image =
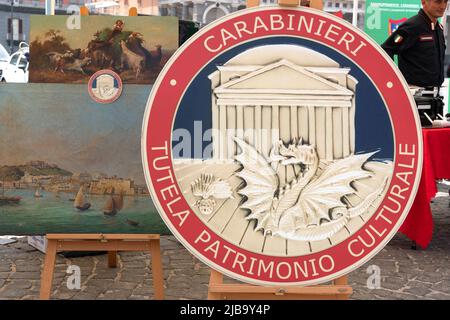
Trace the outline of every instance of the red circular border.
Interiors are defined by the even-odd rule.
[[[143,124],[142,139],[142,156],[147,183],[154,201],[163,219],[177,238],[194,254],[209,266],[237,279],[257,284],[270,285],[310,285],[328,281],[347,273],[361,265],[382,249],[398,229],[405,218],[416,193],[421,173],[422,147],[421,131],[413,100],[407,89],[406,83],[388,56],[372,40],[365,38],[361,32],[343,20],[328,14],[305,8],[288,9],[274,8],[257,8],[244,10],[228,16],[225,20],[214,23],[201,31],[187,42],[169,61],[154,86],[150,96]],[[401,182],[396,173],[400,172],[399,165],[407,159],[399,154],[397,147],[400,143],[414,144],[417,148],[415,156],[407,158],[415,162],[415,169],[410,179],[414,182],[404,195],[405,199],[402,203],[403,212],[392,218],[391,227],[360,257],[352,257],[347,250],[350,241],[364,236],[364,232],[370,224],[375,228],[385,227],[381,219],[375,219],[383,205],[387,204],[388,192],[371,219],[356,232],[340,243],[322,251],[297,257],[279,257],[260,254],[243,249],[227,241],[208,228],[193,212],[183,197],[170,209],[174,212],[189,211],[189,216],[180,227],[180,218],[168,213],[167,201],[163,199],[161,192],[155,192],[170,185],[159,182],[167,173],[152,169],[154,157],[158,156],[153,150],[168,143],[168,168],[173,174],[173,166],[171,154],[171,141],[172,127],[178,106],[186,88],[199,71],[212,59],[227,49],[244,42],[271,36],[289,36],[307,38],[331,47],[354,61],[364,71],[380,92],[390,113],[395,141],[394,171],[388,189],[392,193],[392,187]],[[238,40],[231,39],[226,47],[213,53],[203,49],[203,43],[208,36],[220,37],[220,29],[233,30],[233,24],[239,21],[249,21],[259,18],[266,22],[271,14],[286,16],[289,14],[304,15],[306,19],[317,18],[323,21],[324,25],[334,24],[351,33],[357,41],[363,41],[369,45],[355,57],[349,57],[343,44],[339,45],[319,36],[296,31],[285,31],[264,30],[256,34],[245,34]],[[253,261],[263,261],[265,265],[286,263],[292,265],[299,261],[317,261],[328,254],[336,257],[333,271],[319,273],[315,272],[310,277],[263,277],[243,271],[232,259],[224,259],[224,253],[214,256],[211,251],[205,252],[201,245],[195,242],[202,231],[208,232],[211,238],[209,244],[218,241],[221,248],[225,245],[228,251],[246,255],[246,266]],[[182,196],[181,189],[175,181],[176,192]]]
[[[88,92],[92,99],[98,103],[104,104],[108,104],[113,102],[117,100],[120,96],[122,92],[123,86],[123,85],[122,81],[120,77],[117,73],[113,71],[108,69],[103,69],[105,70],[100,70],[94,73],[90,78],[88,84]],[[99,99],[93,94],[92,89],[92,85],[94,80],[101,75],[105,75],[103,74],[108,74],[112,76],[118,81],[119,89],[115,96],[110,99],[106,100],[101,100]]]

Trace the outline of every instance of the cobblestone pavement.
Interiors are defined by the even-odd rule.
[[[448,186],[440,184],[439,188],[440,192],[432,204],[434,223],[434,234],[430,246],[425,250],[411,250],[411,241],[398,233],[392,240],[377,256],[360,268],[348,275],[354,291],[351,299],[450,299],[450,215]],[[118,267],[114,269],[107,268],[107,255],[101,255],[68,259],[61,256],[57,257],[52,293],[52,299],[153,299],[152,281],[149,255],[145,253],[120,252],[118,259]],[[43,263],[43,254],[27,244],[25,238],[21,238],[14,244],[0,246],[0,299],[39,299],[40,273]],[[166,299],[206,299],[209,276],[209,269],[185,250],[173,236],[163,236],[160,243],[162,248]],[[68,290],[67,285],[68,275],[65,270],[72,264],[79,266],[81,270],[81,290]],[[377,265],[381,272],[381,289],[371,289],[367,287],[368,274],[366,269],[371,265]]]

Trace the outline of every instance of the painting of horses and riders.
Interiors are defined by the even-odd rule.
[[[74,26],[68,23],[68,16],[30,16],[30,82],[39,83],[87,83],[91,75],[101,69],[110,69],[118,73],[124,83],[135,84],[149,84],[154,83],[163,66],[178,47],[178,21],[176,17],[123,17],[91,16],[81,17],[79,25]]]

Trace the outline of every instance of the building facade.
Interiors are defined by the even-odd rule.
[[[111,15],[128,16],[130,7],[134,7],[137,8],[138,14],[147,15],[160,15],[159,13],[158,0],[116,0],[112,1],[98,0],[90,0],[92,1],[86,2],[88,7],[92,13],[101,14]]]
[[[45,0],[0,0],[0,43],[9,53],[16,51],[20,42],[24,41],[28,43],[29,37],[29,24],[30,16],[34,14],[42,15],[45,14]],[[70,5],[83,6],[86,0],[55,0],[55,14],[67,14],[67,9]]]
[[[159,0],[159,11],[162,16],[177,16],[179,19],[183,20],[196,22],[202,26],[207,24],[229,13],[245,8],[246,0],[220,0],[216,1],[204,0]]]
[[[203,26],[229,13],[245,8],[246,4],[246,0],[219,0],[215,1],[203,0],[159,0],[159,9],[160,15],[167,16],[176,16],[183,20],[193,21]],[[328,12],[334,12],[341,11],[343,14],[345,19],[350,22],[352,21],[353,8],[353,0],[324,0],[324,10]],[[365,1],[361,0],[358,3],[358,27],[363,28],[364,24],[364,19]],[[278,0],[260,0],[260,6],[269,6],[278,4]],[[136,0],[128,0],[132,1]]]
[[[137,7],[138,14],[149,15],[176,16],[180,19],[195,22],[203,26],[229,13],[245,8],[247,0],[130,0],[55,0],[55,14],[67,14],[67,9],[70,5],[83,6],[88,6],[92,14],[119,15],[127,15],[130,7]],[[45,15],[45,0],[0,0],[0,44],[4,46],[7,51],[12,52],[16,51],[20,42],[29,40],[29,17],[33,14]],[[352,22],[354,0],[324,0],[324,11],[332,13],[341,11],[345,20]],[[358,0],[357,25],[360,29],[364,29],[365,0]],[[261,0],[261,6],[277,5],[278,0]],[[447,18],[445,30],[448,30],[449,20]],[[447,55],[450,51],[450,46],[447,46]],[[446,15],[450,14],[450,9]]]
[[[345,20],[352,23],[353,15],[353,8],[354,0],[324,0],[324,11],[329,12],[336,12],[341,11]],[[360,29],[364,29],[365,2],[365,0],[358,0],[357,19],[357,25]]]

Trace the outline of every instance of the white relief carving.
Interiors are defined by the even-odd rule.
[[[319,157],[314,146],[302,144],[302,140],[292,143],[286,148],[281,140],[275,144],[270,153],[271,155],[268,160],[252,146],[238,138],[234,138],[242,151],[236,158],[243,165],[243,170],[235,174],[246,182],[246,186],[237,192],[247,198],[241,207],[250,210],[249,220],[253,219],[257,220],[256,230],[286,239],[312,241],[325,239],[332,236],[344,227],[349,220],[364,213],[377,198],[383,193],[386,186],[387,178],[357,206],[352,207],[342,202],[342,197],[353,194],[357,191],[350,184],[360,179],[372,177],[373,173],[363,167],[369,158],[377,152],[354,155],[331,162],[319,172]],[[299,173],[295,178],[287,183],[284,187],[280,187],[280,180],[273,166],[299,165]]]
[[[221,199],[225,199],[232,198],[232,192],[231,188],[228,183],[220,179],[221,178],[217,179],[214,175],[210,174],[201,174],[200,177],[195,180],[191,183],[191,189],[194,196],[202,198],[197,200],[195,204],[199,209],[202,214],[206,215],[210,215],[213,211],[216,201],[212,198]]]

